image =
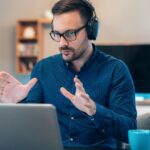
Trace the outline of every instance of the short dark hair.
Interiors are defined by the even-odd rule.
[[[73,11],[79,11],[80,14],[85,24],[86,23],[93,17],[94,14],[95,16],[95,10],[91,3],[89,1],[85,0],[60,0],[53,6],[52,11],[53,15],[57,15]]]

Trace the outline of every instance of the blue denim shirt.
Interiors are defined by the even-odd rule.
[[[75,147],[79,146],[88,147],[97,146],[115,148],[116,146],[116,139],[127,142],[128,138],[127,134],[129,129],[136,129],[136,117],[135,98],[135,94],[133,82],[129,72],[126,66],[122,61],[108,55],[104,53],[99,50],[93,45],[93,53],[89,60],[86,62],[79,72],[77,72],[72,69],[70,64],[64,62],[60,54],[46,58],[37,63],[32,72],[31,78],[35,77],[38,78],[38,82],[36,84],[31,90],[27,97],[26,102],[37,103],[50,103],[56,106],[58,118],[62,139],[64,146],[71,146]],[[72,93],[74,94],[76,89],[73,80],[76,74],[83,84],[84,88],[91,98],[96,104],[96,114],[91,117],[77,109],[71,102],[60,93],[60,87],[64,87]]]

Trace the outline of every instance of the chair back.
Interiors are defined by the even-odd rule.
[[[146,113],[137,117],[137,128],[140,129],[146,129],[150,130],[150,113]]]

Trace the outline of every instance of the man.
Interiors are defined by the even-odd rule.
[[[30,103],[51,103],[56,106],[62,139],[64,146],[85,147],[101,146],[102,147],[116,148],[116,141],[120,140],[128,143],[128,129],[136,129],[136,112],[135,105],[134,86],[131,77],[127,68],[123,62],[108,55],[98,50],[92,42],[97,36],[97,28],[98,23],[93,6],[88,2],[84,0],[60,0],[53,6],[52,11],[54,16],[52,26],[51,36],[54,41],[58,42],[59,46],[60,54],[41,60],[34,68],[31,75],[32,80],[28,84],[23,85],[7,73],[3,72],[0,73],[1,88],[0,91],[0,98],[1,102],[12,102],[16,103],[21,101]]]

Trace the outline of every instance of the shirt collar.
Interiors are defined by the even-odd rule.
[[[81,68],[80,72],[85,71],[88,67],[89,69],[89,66],[93,63],[96,58],[98,51],[97,53],[97,49],[95,45],[93,44],[92,43],[93,51],[90,57]],[[66,63],[63,59],[63,62],[66,67],[67,68],[74,72],[76,72],[72,69],[71,64],[72,63],[67,62]],[[78,73],[79,73],[79,72],[78,71]]]

